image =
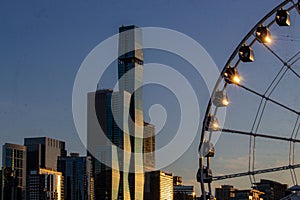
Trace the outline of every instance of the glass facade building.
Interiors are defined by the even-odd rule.
[[[94,181],[92,175],[92,164],[91,157],[79,157],[79,154],[71,154],[71,156],[64,157],[60,157],[58,161],[58,171],[62,172],[64,179],[64,199],[69,200],[94,200],[94,185],[93,187]]]
[[[66,156],[67,153],[65,149],[65,142],[50,138],[46,137],[38,137],[34,138],[25,138],[24,140],[24,144],[27,148],[27,156],[28,160],[27,165],[27,173],[28,173],[33,170],[38,171],[39,168],[53,169],[56,170],[57,168],[57,160],[59,156]]]
[[[26,199],[26,147],[21,145],[5,143],[3,146],[2,155],[3,178],[2,184],[3,182],[2,189],[2,199],[22,200]]]
[[[28,184],[28,199],[33,200],[63,200],[64,198],[63,181],[63,177],[61,172],[58,172],[54,170],[40,168],[38,171],[31,171],[30,174]]]
[[[87,140],[88,144],[88,153],[92,158],[93,174],[95,182],[95,199],[130,199],[129,178],[130,155],[123,152],[131,152],[130,137],[128,131],[128,126],[122,118],[129,109],[130,94],[126,92],[112,92],[112,90],[99,90],[95,93],[88,93],[88,136]],[[100,159],[105,162],[100,162],[97,158],[102,158]],[[98,134],[103,131],[105,135]],[[95,101],[95,105],[93,105],[93,101]],[[112,112],[115,112],[114,117]],[[96,109],[96,115],[94,114]]]
[[[65,142],[50,138],[46,137],[38,137],[34,138],[24,138],[24,144],[27,148],[26,177],[26,185],[33,184],[29,181],[35,181],[44,179],[45,175],[39,177],[40,169],[50,170],[54,172],[57,171],[57,163],[58,157],[65,157],[67,153],[65,146]],[[27,199],[30,200],[36,194],[36,190],[31,187],[27,187]],[[43,185],[40,187],[43,188]],[[34,194],[30,193],[34,192]]]
[[[119,91],[115,92],[109,89],[88,93],[88,108],[87,135],[88,155],[92,155],[93,165],[93,172],[95,179],[95,198],[99,199],[144,200],[144,170],[143,143],[144,125],[142,103],[142,90],[138,89],[142,85],[143,77],[143,56],[141,38],[141,31],[134,26],[123,26],[119,28],[119,46],[118,69]],[[101,128],[104,133],[105,137],[100,134]],[[104,163],[98,162],[97,157],[101,159]],[[133,152],[137,154],[131,154],[127,152]]]
[[[129,176],[130,193],[131,199],[143,199],[144,187],[143,145],[143,131],[144,125],[142,101],[142,91],[141,87],[143,82],[143,62],[142,39],[142,34],[140,29],[133,25],[129,26],[123,26],[119,28],[119,48],[118,69],[119,89],[120,93],[127,92],[131,95],[130,102],[130,108],[129,110],[131,119],[126,119],[125,124],[128,120],[131,147],[131,151],[135,153],[131,158],[130,167],[130,171],[135,173],[130,173]]]
[[[144,171],[151,171],[155,170],[155,126],[152,124],[145,122],[144,123],[144,134],[143,145],[144,167]]]

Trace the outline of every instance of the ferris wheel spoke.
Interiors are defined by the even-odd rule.
[[[252,175],[256,175],[260,174],[269,173],[275,172],[288,170],[293,169],[300,168],[300,164],[296,164],[294,165],[289,165],[278,167],[273,168],[263,169],[252,171],[238,173],[225,175],[219,176],[217,176],[213,177],[213,181],[217,181],[227,179],[237,178],[240,177]]]
[[[294,165],[295,163],[295,143],[291,141],[290,140],[289,147],[289,165]],[[298,128],[296,128],[300,126],[298,125],[299,121],[299,116],[297,116],[296,122],[295,122],[291,136],[291,138],[297,139],[296,138],[296,132]],[[293,183],[293,184],[297,184],[297,177],[294,169],[290,169],[291,178]]]
[[[275,54],[277,53],[270,48],[270,47],[265,44],[263,44],[278,60],[284,64],[284,66],[286,66],[296,77],[300,78],[300,74],[299,74],[293,69],[292,64],[290,64],[282,59],[278,54]]]
[[[296,115],[300,115],[300,112],[295,110],[295,109],[289,107],[273,99],[271,99],[271,98],[257,92],[245,86],[240,84],[235,84],[238,86],[250,92],[267,100],[268,101],[269,101],[279,106],[296,114]]]
[[[278,136],[269,134],[265,134],[249,132],[245,131],[237,130],[223,128],[219,130],[223,132],[221,133],[225,133],[236,134],[243,135],[257,137],[265,138],[269,139],[278,140],[290,142],[296,143],[300,143],[300,139],[291,138]]]
[[[206,136],[210,141],[213,134],[216,131],[228,134],[232,134],[243,135],[249,138],[249,147],[248,152],[249,156],[248,171],[246,172],[232,174],[221,176],[212,176],[210,156],[203,156],[199,166],[200,174],[202,178],[201,183],[202,199],[210,198],[211,192],[211,185],[212,181],[248,176],[252,185],[256,182],[257,174],[260,174],[288,170],[291,175],[291,179],[292,183],[297,184],[297,177],[295,169],[300,168],[300,164],[295,164],[296,148],[297,143],[300,143],[300,138],[297,137],[300,130],[300,112],[299,108],[284,102],[272,95],[279,89],[281,84],[285,84],[285,78],[292,74],[296,79],[300,77],[300,73],[297,68],[300,58],[299,47],[293,56],[288,59],[279,52],[275,46],[269,45],[272,39],[271,32],[276,24],[280,26],[291,26],[290,19],[290,11],[296,8],[299,13],[300,1],[298,0],[285,0],[259,21],[247,34],[233,52],[226,63],[215,86],[214,90],[206,110],[206,114],[203,123],[200,146],[207,141],[205,140]],[[226,92],[227,87],[231,85],[236,85],[250,93],[253,96],[258,96],[260,102],[254,113],[254,120],[250,122],[250,129],[245,130],[235,130],[224,127],[220,128],[218,122],[218,107],[227,107],[229,102]],[[282,65],[275,73],[275,77],[270,80],[266,86],[266,89],[261,92],[255,89],[250,88],[246,85],[240,82],[240,78],[238,70],[239,66],[242,62],[254,62],[253,44],[258,42],[264,47],[267,52],[271,53],[272,58]],[[289,158],[285,166],[266,169],[259,169],[260,154],[256,149],[260,141],[258,138],[263,138],[267,140],[274,140],[286,142],[285,144],[289,144]],[[276,135],[274,132],[260,133],[260,129],[263,125],[265,115],[270,104],[274,104],[297,117],[295,122],[291,125],[292,131],[288,133],[288,136]],[[297,37],[293,35],[285,37],[288,33],[283,35],[277,35],[279,39],[289,39],[297,44]]]

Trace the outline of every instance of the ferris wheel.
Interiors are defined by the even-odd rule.
[[[225,65],[216,84],[208,105],[203,123],[199,148],[199,169],[197,175],[197,181],[201,184],[202,199],[212,199],[212,184],[221,180],[247,179],[250,186],[254,185],[258,179],[268,174],[275,174],[281,171],[280,175],[289,180],[291,184],[298,185],[297,170],[300,166],[300,160],[297,156],[298,146],[300,142],[300,35],[300,1],[286,0],[270,12],[257,23],[237,46]],[[221,134],[225,141],[223,145],[215,147],[216,140]],[[224,164],[228,159],[235,163],[231,166]],[[237,139],[237,143],[232,142]]]

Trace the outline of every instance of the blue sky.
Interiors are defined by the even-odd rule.
[[[36,1],[29,0],[27,1],[0,1],[0,8],[0,91],[0,139],[1,143],[10,142],[23,144],[23,137],[40,136],[49,136],[66,141],[68,150],[84,153],[84,149],[76,132],[72,116],[72,88],[77,71],[84,59],[92,49],[102,41],[118,32],[118,26],[133,24],[143,27],[160,27],[172,29],[186,34],[198,42],[206,49],[221,70],[232,52],[244,36],[260,18],[282,1],[237,0],[219,1],[202,1],[198,0],[180,1],[163,0],[143,1],[134,0],[122,1],[113,0],[105,1],[100,0]],[[167,169],[183,177],[186,184],[195,184],[194,178],[197,168],[197,140],[179,160]],[[229,150],[231,157],[226,154],[220,155],[215,165],[223,164],[234,171],[236,166],[240,166],[247,162],[247,151]],[[247,139],[244,144],[240,137],[225,136],[220,139],[220,148],[236,145],[247,146]],[[201,110],[205,109],[208,98],[208,93],[203,85],[203,80],[199,80],[201,91],[198,95],[201,103]],[[161,56],[158,60],[155,56],[161,54],[149,51],[149,55],[145,55],[145,62],[154,61],[165,63],[167,59]],[[258,74],[264,74],[268,72],[268,68],[261,70],[257,68],[251,72],[244,72],[249,77]],[[248,180],[238,180],[235,183],[247,188]],[[167,64],[177,66],[185,62],[177,60]],[[247,119],[239,119],[238,123],[242,126],[247,125]],[[236,112],[237,117],[244,114],[235,110],[233,104],[231,112]],[[271,155],[276,154],[276,149],[273,145],[269,153]],[[281,163],[281,159],[274,160],[269,157],[268,163],[276,162]],[[273,65],[273,62],[261,60],[264,65]],[[222,169],[217,167],[218,173],[222,174]],[[237,89],[233,88],[233,94],[238,93]],[[150,99],[154,95],[145,93]],[[273,126],[274,122],[269,122],[268,126]],[[299,102],[297,94],[294,101]],[[255,81],[249,85],[256,86]],[[192,78],[191,82],[199,81]],[[286,55],[290,52],[282,52]],[[239,99],[247,99],[246,96]],[[285,90],[289,84],[288,80]]]

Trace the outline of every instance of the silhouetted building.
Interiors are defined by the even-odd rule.
[[[174,185],[174,200],[194,200],[196,196],[195,195],[194,186],[177,185]]]
[[[295,185],[291,187],[286,190],[287,194],[287,196],[279,200],[300,200],[300,187],[299,185]]]
[[[182,178],[183,177],[178,176],[174,176],[173,179],[174,196],[174,200],[192,200],[196,199],[195,191],[194,190],[194,186],[189,186],[183,185]]]
[[[92,157],[92,175],[94,178],[94,187],[95,199],[97,200],[101,199],[112,198],[112,183],[111,168],[100,162],[97,157],[103,155],[106,157],[102,159],[112,160],[110,158],[105,156],[105,149],[109,147],[108,141],[112,142],[112,135],[118,135],[119,129],[115,130],[115,128],[111,106],[111,103],[113,91],[110,89],[106,89],[88,93],[87,98],[87,151],[88,149],[87,155]]]
[[[27,160],[28,158],[27,167],[27,172],[29,172],[33,170],[38,170],[39,168],[43,168],[56,170],[57,168],[57,160],[59,156],[63,157],[67,155],[65,148],[65,142],[50,138],[44,137],[38,137],[34,138],[25,138],[24,140],[24,144],[27,148]]]
[[[182,177],[178,176],[174,176],[173,179],[173,185],[176,186],[181,186],[182,184]]]
[[[236,189],[233,186],[229,185],[223,185],[219,188],[216,188],[215,191],[215,196],[217,200],[230,200],[228,199],[233,198],[235,197],[235,193]]]
[[[61,172],[58,172],[54,170],[39,168],[39,170],[37,171],[31,171],[30,173],[28,185],[28,190],[29,192],[27,196],[29,200],[63,200],[64,198],[64,192],[63,177]]]
[[[287,189],[287,184],[281,184],[281,183],[270,180],[261,179],[259,183],[255,183],[255,188],[260,191],[264,192],[264,194],[260,196],[265,200],[277,200],[282,198],[286,196],[285,190],[286,191]]]
[[[46,137],[38,137],[34,138],[24,138],[24,144],[27,148],[27,150],[26,179],[27,179],[26,184],[29,185],[29,180],[37,180],[37,176],[42,180],[44,176],[39,176],[40,169],[48,169],[54,172],[57,170],[57,163],[58,157],[65,157],[67,153],[65,149],[65,142],[50,138]],[[29,198],[35,196],[29,192],[36,191],[31,188],[27,187],[27,198],[29,200],[33,200]],[[31,179],[30,176],[35,176]]]
[[[129,182],[129,172],[130,158],[123,152],[118,152],[117,147],[130,152],[131,148],[129,135],[126,127],[125,120],[121,119],[116,119],[113,117],[122,117],[129,108],[129,104],[127,107],[123,102],[125,101],[130,102],[130,94],[126,92],[121,93],[119,92],[112,92],[112,90],[100,90],[95,93],[88,93],[88,154],[92,156],[93,174],[95,181],[95,199],[130,199]],[[105,135],[100,135],[100,125]],[[101,157],[104,163],[98,162],[97,158]],[[111,104],[113,104],[115,116],[113,116]],[[115,121],[118,120],[119,124]]]
[[[94,185],[93,187],[94,181],[92,175],[92,166],[91,157],[79,157],[79,154],[72,153],[71,156],[65,157],[60,157],[58,161],[58,171],[62,172],[64,179],[64,200],[94,200]]]
[[[21,145],[5,143],[3,146],[2,153],[3,154],[2,161],[3,170],[4,174],[3,178],[2,199],[22,200],[26,199],[26,147]]]
[[[167,200],[171,199],[172,200],[174,196],[173,195],[174,190],[173,187],[173,175],[170,173],[165,172],[161,171],[154,171],[152,172],[148,172],[147,171],[146,176],[149,176],[150,180],[150,193],[145,193],[145,195],[144,200],[163,200],[167,199]]]
[[[232,200],[251,200],[249,199],[254,200],[261,200],[261,195],[264,193],[254,189],[249,189],[247,190],[236,190],[235,193],[235,197],[229,199]]]

